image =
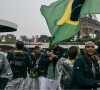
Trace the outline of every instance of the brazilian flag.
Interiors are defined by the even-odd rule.
[[[80,29],[80,16],[83,14],[99,14],[100,12],[99,7],[100,9],[100,0],[57,0],[57,1],[52,3],[48,6],[42,5],[40,10],[42,14],[45,18],[50,32],[52,36],[50,44],[51,45],[56,44],[54,43],[59,43],[61,41],[66,40],[72,37],[78,33]]]
[[[32,79],[37,78],[39,77],[38,73],[39,72],[33,69],[31,70],[30,71],[30,78],[34,78]]]

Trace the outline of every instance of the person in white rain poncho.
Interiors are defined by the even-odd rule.
[[[12,73],[8,60],[6,58],[4,53],[0,51],[0,90],[3,90],[6,86],[8,81],[12,79]]]
[[[76,46],[71,46],[68,51],[68,58],[67,59],[65,58],[58,59],[60,60],[57,62],[56,68],[55,72],[56,70],[55,74],[57,74],[55,76],[57,79],[59,83],[59,85],[58,89],[62,90],[61,89],[61,88],[65,90],[67,89],[71,89],[72,80],[73,76],[73,72],[72,74],[73,70],[73,65],[76,59],[76,58],[78,51]]]

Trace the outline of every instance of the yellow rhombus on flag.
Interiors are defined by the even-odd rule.
[[[78,33],[80,29],[80,16],[83,14],[99,14],[100,12],[100,0],[56,0],[58,1],[54,2],[48,6],[42,5],[40,10],[41,10],[42,15],[45,17],[49,30],[52,36],[51,40],[50,45],[52,45],[56,43],[60,42],[64,40],[66,40],[72,37]],[[77,18],[79,19],[76,19]]]

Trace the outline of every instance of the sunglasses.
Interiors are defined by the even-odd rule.
[[[86,48],[94,48],[94,46],[86,46]]]

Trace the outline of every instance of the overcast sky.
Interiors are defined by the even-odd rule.
[[[10,21],[15,23],[18,24],[18,30],[16,32],[12,33],[18,37],[21,35],[27,35],[27,37],[32,37],[32,35],[39,35],[44,34],[50,36],[52,35],[50,34],[45,20],[43,16],[41,15],[40,10],[41,5],[48,5],[53,2],[57,0],[0,0],[0,19],[2,19]],[[0,33],[0,35],[3,34],[5,33]]]
[[[28,35],[26,36],[31,37],[33,35],[39,35],[44,34],[50,36],[52,35],[49,32],[46,22],[44,18],[41,14],[40,9],[41,5],[48,5],[53,2],[57,0],[0,0],[0,19],[2,19],[10,21],[15,23],[18,24],[18,30],[15,32],[13,34],[19,37],[21,35]],[[0,35],[3,34],[5,33],[0,33]]]

